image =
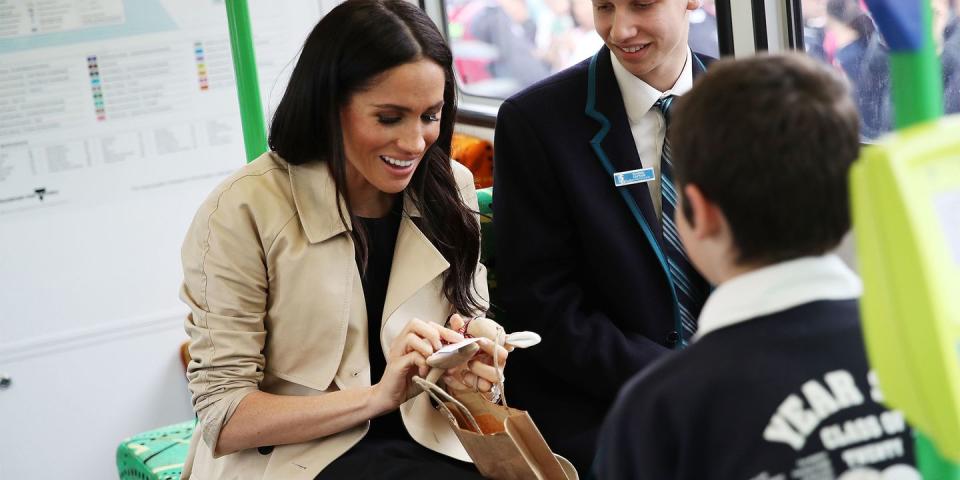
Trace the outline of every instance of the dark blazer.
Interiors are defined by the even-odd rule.
[[[605,46],[594,57],[529,87],[505,101],[500,108],[496,130],[494,180],[498,297],[493,300],[508,331],[532,330],[542,335],[542,344],[511,356],[506,395],[511,404],[528,410],[554,450],[570,459],[580,471],[587,471],[592,460],[599,427],[619,388],[634,374],[677,345],[680,328],[672,291],[659,242],[660,226],[646,184],[615,188],[612,173],[642,168],[619,88],[612,69],[610,52]],[[693,76],[703,73],[706,59],[694,54]]]

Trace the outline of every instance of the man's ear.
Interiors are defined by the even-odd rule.
[[[682,201],[688,206],[683,209],[691,212],[688,218],[691,232],[698,238],[706,238],[716,234],[721,229],[722,221],[722,213],[717,205],[709,201],[695,184],[688,184],[684,187]]]

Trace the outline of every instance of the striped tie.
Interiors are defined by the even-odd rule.
[[[689,262],[681,243],[674,220],[678,196],[673,183],[673,170],[669,138],[665,135],[660,166],[661,172],[660,184],[662,213],[661,220],[663,237],[662,243],[679,305],[679,310],[682,329],[682,344],[686,344],[697,330],[697,319],[709,292],[707,283]],[[670,119],[669,109],[675,97],[667,96],[657,101],[654,106],[660,109],[663,114],[667,131],[669,131]]]

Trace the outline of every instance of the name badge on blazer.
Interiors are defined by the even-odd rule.
[[[615,185],[618,187],[647,182],[651,181],[655,179],[654,168],[645,168],[619,172],[613,174]]]

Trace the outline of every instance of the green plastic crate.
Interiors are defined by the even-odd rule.
[[[116,455],[117,468],[120,480],[179,480],[188,451],[190,442],[196,423],[196,419],[185,422],[163,427],[136,435],[125,440],[119,445]]]

